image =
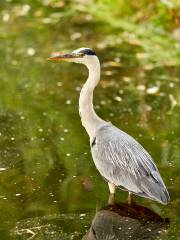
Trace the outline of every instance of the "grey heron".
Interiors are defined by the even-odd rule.
[[[163,204],[167,204],[170,200],[169,194],[157,168],[152,158],[146,150],[132,137],[116,127],[112,123],[102,120],[96,113],[93,107],[93,92],[95,88],[100,80],[100,62],[95,52],[89,48],[80,48],[68,54],[56,53],[47,60],[56,61],[65,61],[83,64],[88,68],[89,74],[88,78],[81,90],[79,100],[79,111],[82,124],[86,130],[90,138],[90,144],[92,156],[96,167],[107,182],[108,182],[110,193],[114,198],[116,187],[119,187],[129,192],[129,202],[131,199],[131,194],[133,194],[157,201]]]

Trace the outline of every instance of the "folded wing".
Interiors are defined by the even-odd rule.
[[[113,126],[114,125],[109,124],[99,129],[93,142],[91,150],[94,162],[97,168],[103,177],[108,181],[115,184],[116,186],[120,186],[137,195],[152,199],[160,202],[166,205],[170,200],[168,192],[157,168],[151,157],[143,147],[133,138],[124,132]]]

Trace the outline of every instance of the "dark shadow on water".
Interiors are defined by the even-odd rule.
[[[93,220],[90,228],[86,235],[83,238],[83,240],[126,240],[141,240],[139,239],[147,240],[156,239],[156,237],[166,232],[169,226],[169,219],[162,219],[159,215],[155,213],[151,210],[145,207],[137,205],[130,206],[124,203],[116,203],[113,205],[109,205],[103,208],[97,212]]]

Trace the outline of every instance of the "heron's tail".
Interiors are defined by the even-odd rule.
[[[161,203],[166,205],[167,204],[170,202],[170,196],[166,188],[164,188],[161,193],[160,196],[160,201]]]
[[[157,175],[156,174],[156,178],[153,179],[153,177],[151,180],[144,177],[142,180],[141,185],[141,191],[140,193],[136,193],[137,195],[151,199],[159,202],[166,205],[167,204],[170,202],[170,198],[169,194],[161,177]]]
[[[161,203],[162,204],[167,205],[170,201],[170,197],[168,192],[166,188],[162,190],[158,193],[160,194],[153,194],[152,191],[150,195],[150,193],[141,192],[137,193],[133,193],[141,197],[144,197],[149,199],[154,200]]]

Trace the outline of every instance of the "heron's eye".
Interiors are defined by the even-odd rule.
[[[74,57],[79,58],[81,58],[85,56],[85,54],[83,53],[76,53],[75,52]]]
[[[80,56],[83,57],[86,55],[84,53],[80,53]]]

